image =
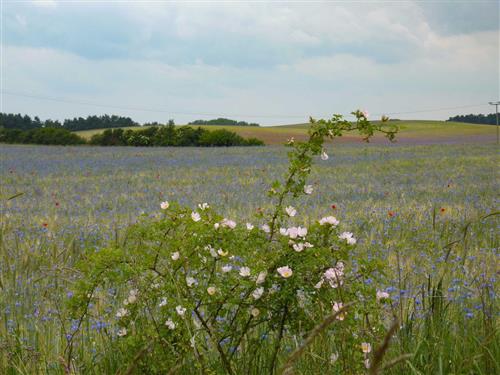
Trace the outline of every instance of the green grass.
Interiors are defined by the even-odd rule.
[[[413,143],[420,142],[424,143],[441,142],[495,142],[496,130],[494,126],[440,121],[410,120],[394,121],[401,129],[398,138],[400,143]],[[307,135],[308,124],[296,124],[290,125],[263,127],[225,126],[200,126],[208,130],[223,129],[227,129],[235,132],[244,137],[254,137],[262,140],[267,144],[272,145],[285,143],[289,138],[293,137],[299,140],[305,139]],[[76,132],[88,140],[94,134],[102,133],[102,129],[97,129]],[[354,142],[360,142],[360,136],[347,134],[341,141]],[[379,143],[384,141],[381,136],[375,136],[374,141]]]

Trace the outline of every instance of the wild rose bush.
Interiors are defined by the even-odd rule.
[[[183,207],[174,202],[161,202],[158,214],[142,217],[129,230],[124,242],[103,250],[90,252],[80,264],[81,277],[70,303],[76,326],[68,338],[67,367],[71,368],[73,344],[81,326],[90,319],[99,317],[114,320],[117,324],[110,333],[116,350],[122,353],[123,367],[129,371],[137,370],[148,373],[182,372],[196,367],[202,372],[239,373],[249,369],[257,373],[272,373],[284,366],[290,353],[283,349],[286,342],[294,341],[298,349],[311,331],[328,317],[333,317],[334,322],[320,334],[328,336],[332,367],[352,374],[369,367],[372,345],[382,340],[386,333],[383,319],[386,294],[377,290],[365,281],[383,273],[383,265],[375,259],[356,259],[355,265],[349,255],[356,244],[356,236],[333,216],[319,217],[315,223],[304,223],[291,200],[299,196],[314,194],[314,186],[306,184],[313,158],[319,155],[323,161],[329,157],[322,148],[324,139],[340,136],[346,131],[356,130],[368,139],[377,131],[384,132],[391,141],[397,129],[391,127],[386,131],[387,119],[376,125],[369,122],[365,113],[356,110],[356,122],[348,122],[338,115],[329,120],[311,120],[308,142],[289,141],[289,169],[283,181],[276,181],[268,192],[274,208],[269,212],[259,211],[251,224],[219,215],[208,203],[201,203],[196,207]]]

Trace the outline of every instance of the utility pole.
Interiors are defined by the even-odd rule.
[[[495,101],[497,102],[489,102],[490,105],[495,105],[496,113],[496,140],[497,146],[499,143],[499,123],[498,106],[500,105],[500,101]]]

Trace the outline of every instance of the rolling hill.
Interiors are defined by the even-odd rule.
[[[456,143],[486,143],[495,142],[496,138],[496,130],[495,126],[441,121],[413,120],[402,120],[393,122],[398,125],[400,129],[397,139],[397,143],[408,144]],[[289,138],[293,137],[297,140],[304,140],[307,136],[308,123],[302,124],[291,124],[289,125],[252,127],[244,126],[221,126],[213,125],[200,127],[213,130],[224,128],[235,132],[244,137],[254,137],[263,140],[266,144],[271,145],[284,144]],[[362,142],[362,138],[354,134],[348,134],[334,142],[351,143],[358,143]],[[96,129],[75,132],[88,139],[95,134],[101,133],[104,129]],[[372,141],[374,143],[381,143],[388,142],[381,136],[375,136]],[[140,129],[143,127],[132,127],[133,130]]]

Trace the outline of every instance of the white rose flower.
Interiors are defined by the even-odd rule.
[[[243,277],[247,277],[250,276],[250,268],[248,267],[241,267],[239,273],[239,275]]]
[[[364,342],[362,343],[361,344],[361,348],[362,352],[366,354],[371,352],[371,344],[369,343]]]
[[[294,245],[293,243],[293,248],[296,252],[300,252],[304,250],[304,244],[302,243],[295,243]]]
[[[186,282],[188,286],[188,287],[192,287],[197,281],[192,277],[186,277]]]
[[[230,265],[224,265],[226,266],[222,266],[222,272],[227,273],[231,271],[232,270],[232,266]]]
[[[231,229],[234,229],[236,226],[236,222],[232,220],[230,220],[226,218],[224,218],[221,223],[221,224],[223,227],[227,227]]]
[[[379,289],[376,293],[376,300],[379,301],[383,299],[389,299],[390,297],[389,293],[383,291],[379,291]]]
[[[187,309],[179,305],[177,307],[176,305],[176,310],[178,314],[178,315],[183,316],[185,314],[186,310]]]
[[[323,225],[328,224],[335,227],[336,226],[339,224],[339,220],[338,220],[333,216],[326,216],[328,217],[323,217],[323,218],[319,220],[319,224],[323,226]]]
[[[303,238],[307,235],[308,231],[307,228],[297,227],[297,232],[298,236]]]
[[[209,208],[209,207],[208,203],[200,203],[202,204],[198,204],[198,208],[202,209],[200,210],[205,210]]]
[[[353,245],[356,243],[356,239],[353,237],[353,233],[349,232],[342,232],[338,237],[339,239],[346,240],[346,241],[349,245]]]
[[[165,323],[165,324],[170,330],[174,330],[176,326],[176,324],[170,319],[168,319]]]
[[[264,283],[265,280],[267,276],[267,271],[261,271],[258,276],[256,280],[256,284],[258,285]]]
[[[285,208],[285,210],[288,216],[292,217],[296,216],[297,211],[296,210],[293,206],[289,206]]]
[[[260,299],[262,296],[264,292],[264,288],[262,287],[260,287],[256,289],[252,292],[252,297],[256,300]]]
[[[122,337],[126,335],[127,333],[127,329],[124,327],[123,327],[119,329],[117,333],[118,336]]]
[[[322,279],[316,284],[315,284],[314,288],[316,289],[320,289],[322,287],[324,280]]]
[[[224,257],[228,255],[228,252],[226,251],[222,251],[224,250],[220,249],[216,252],[221,256]]]
[[[339,302],[340,303],[334,302],[332,308],[333,311],[335,312],[339,312],[343,307],[343,303]],[[336,319],[342,321],[345,319],[345,312],[343,312],[338,315],[337,315]]]
[[[278,268],[277,267],[277,272],[284,278],[288,278],[292,276],[293,272],[291,268],[288,266],[283,266]]]

